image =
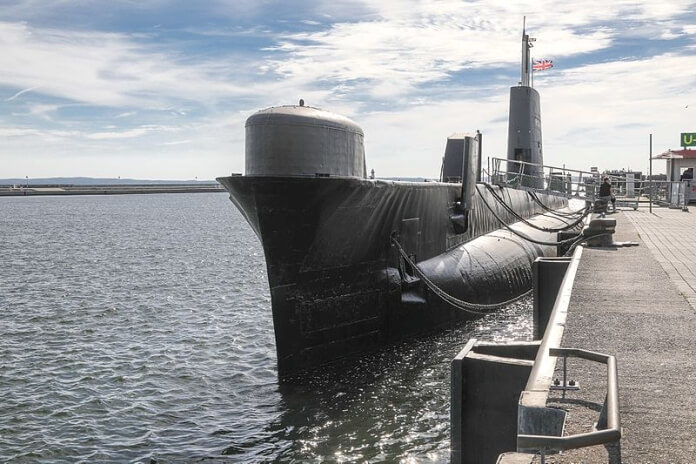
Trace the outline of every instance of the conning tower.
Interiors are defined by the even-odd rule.
[[[523,25],[522,43],[521,78],[519,85],[510,88],[510,98],[507,157],[508,161],[519,161],[543,165],[542,137],[539,93],[530,84],[531,59],[529,54],[534,39],[529,37]],[[525,165],[523,169],[523,177],[521,181],[523,186],[535,188],[544,188],[543,171],[541,167]],[[515,171],[521,167],[515,163],[508,163],[508,171]]]

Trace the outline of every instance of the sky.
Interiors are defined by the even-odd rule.
[[[0,178],[21,177],[79,176],[172,179],[208,179],[244,171],[244,122],[255,110],[305,100],[306,104],[348,116],[364,129],[367,166],[380,177],[438,177],[447,135],[478,130],[484,134],[484,157],[506,156],[509,87],[519,82],[522,18],[526,15],[527,32],[536,39],[532,57],[554,60],[554,69],[535,74],[534,87],[540,92],[545,163],[585,170],[590,168],[648,170],[649,134],[654,134],[654,153],[678,148],[680,132],[696,132],[696,1],[639,2],[586,0],[582,2],[492,0],[456,1],[232,0],[188,1],[0,0]],[[664,161],[655,161],[654,172],[664,172]]]

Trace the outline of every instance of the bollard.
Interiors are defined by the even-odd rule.
[[[616,225],[616,219],[610,218],[596,218],[591,220],[589,224],[583,230],[583,234],[587,239],[587,245],[591,247],[608,247],[613,245],[613,234],[615,233]]]

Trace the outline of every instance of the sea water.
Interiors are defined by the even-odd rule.
[[[475,322],[462,324],[438,334],[410,340],[320,371],[292,385],[278,384],[269,291],[262,247],[249,226],[223,193],[187,194],[0,198],[0,461],[19,462],[400,462],[447,462],[449,457],[449,363],[470,337],[491,340],[528,340],[531,335],[531,304],[528,299]]]

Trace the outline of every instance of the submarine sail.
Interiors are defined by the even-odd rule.
[[[508,171],[520,170],[522,176],[520,184],[524,186],[539,189],[544,187],[543,172],[539,166],[529,165],[514,162],[533,163],[539,165],[543,164],[542,134],[541,123],[540,98],[539,94],[530,84],[530,75],[531,63],[530,50],[532,40],[523,27],[522,41],[521,79],[519,85],[510,88],[507,156],[508,161]]]

